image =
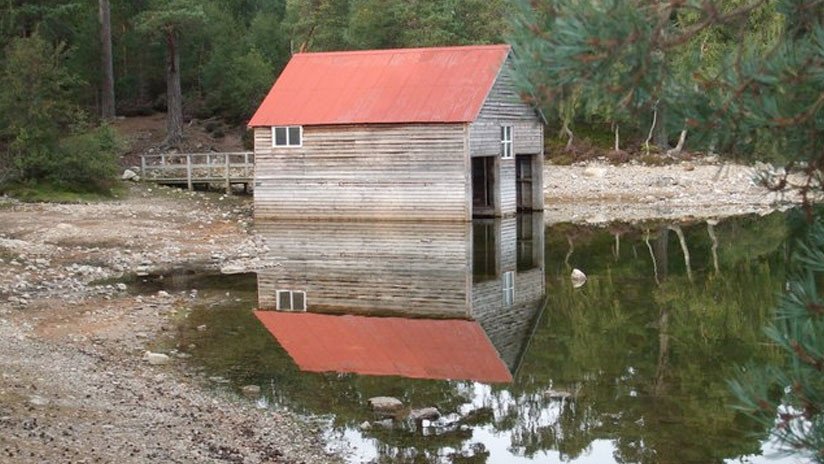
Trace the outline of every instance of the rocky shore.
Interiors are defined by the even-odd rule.
[[[339,458],[326,452],[317,427],[289,412],[258,407],[254,399],[245,398],[240,391],[219,391],[204,385],[209,382],[185,367],[185,354],[172,352],[164,363],[146,359],[145,350],[174,328],[175,321],[198,299],[197,293],[136,295],[115,279],[130,273],[154,273],[182,267],[216,270],[226,266],[244,267],[260,245],[251,233],[250,199],[181,191],[144,185],[129,185],[125,198],[93,204],[26,204],[0,198],[0,430],[0,462],[19,463],[67,462],[170,463],[211,462],[263,463],[338,462]]]
[[[258,407],[248,388],[245,397],[236,386],[218,391],[186,365],[185,354],[167,350],[168,357],[146,357],[145,352],[175,329],[176,323],[201,297],[196,292],[136,294],[121,277],[130,274],[142,275],[184,268],[240,273],[261,265],[256,257],[264,245],[253,234],[250,198],[189,192],[144,184],[128,184],[122,198],[90,204],[26,204],[0,197],[0,430],[0,462],[19,463],[62,462],[163,462],[313,463],[342,461],[340,456],[328,453],[316,425],[287,411]],[[756,168],[707,161],[659,167],[634,165],[612,166],[596,163],[579,166],[547,166],[545,170],[546,221],[602,224],[617,221],[674,220],[766,212],[790,206],[795,199],[770,192],[755,182]]]
[[[763,175],[781,175],[783,170],[764,164],[749,166],[737,164],[720,163],[713,157],[689,162],[684,162],[663,166],[649,166],[630,163],[615,166],[597,162],[571,166],[545,165],[544,180],[546,200],[545,219],[548,224],[567,222],[595,224],[614,222],[635,222],[653,220],[682,220],[715,218],[745,214],[766,214],[777,209],[786,209],[799,203],[800,199],[793,192],[773,192],[761,185],[757,178]],[[790,182],[801,183],[801,175],[791,175]]]

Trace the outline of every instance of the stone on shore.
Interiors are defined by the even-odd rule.
[[[147,351],[144,355],[144,360],[148,362],[151,365],[162,365],[170,363],[170,358],[168,355],[161,353],[156,353]]]
[[[392,397],[381,396],[370,398],[368,401],[374,412],[392,414],[403,408],[403,403],[396,398]]]

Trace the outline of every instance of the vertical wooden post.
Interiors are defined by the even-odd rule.
[[[231,194],[230,171],[230,154],[226,152],[225,156],[225,182],[226,194]]]
[[[187,186],[188,190],[192,191],[193,189],[192,174],[192,161],[191,154],[187,154],[186,157],[187,182]]]
[[[141,170],[140,174],[141,178],[145,179],[146,177],[146,160],[145,155],[141,155]]]
[[[244,178],[248,178],[249,174],[248,173],[248,167],[249,161],[248,159],[249,155],[247,151],[245,154],[244,152],[244,168],[243,172],[244,174]]]

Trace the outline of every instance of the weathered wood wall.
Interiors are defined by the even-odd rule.
[[[264,309],[276,309],[276,290],[306,291],[308,311],[373,315],[393,315],[409,317],[435,317],[468,318],[471,281],[469,247],[470,223],[456,222],[426,223],[290,222],[256,222],[257,232],[265,241],[269,249],[267,261],[270,265],[258,273],[259,306]]]
[[[543,261],[543,234],[533,236],[533,248],[537,254],[534,268],[520,271],[516,271],[516,254],[517,246],[515,217],[495,221],[500,240],[501,271],[497,278],[473,284],[471,317],[479,322],[505,362],[511,369],[515,368],[524,347],[531,333],[532,324],[543,303],[546,291]],[[514,271],[514,299],[512,307],[504,305],[503,290],[503,272]],[[543,215],[535,214],[526,217],[525,226],[543,232]]]
[[[470,153],[471,157],[488,156],[498,156],[500,195],[496,200],[496,215],[507,215],[516,213],[515,159],[500,159],[501,149],[501,126],[508,125],[513,126],[513,151],[515,155],[522,154],[537,155],[536,159],[542,166],[543,154],[543,124],[533,107],[522,101],[512,77],[511,63],[508,61],[502,69],[485,102],[476,121],[470,124]],[[535,205],[543,205],[542,182],[542,169],[537,172],[533,169],[533,185]]]
[[[468,128],[466,124],[416,124],[406,125],[306,126],[303,133],[303,146],[298,148],[272,147],[270,127],[255,128],[255,214],[257,218],[295,219],[320,218],[388,220],[440,220],[463,221],[471,219],[471,201],[469,187]]]

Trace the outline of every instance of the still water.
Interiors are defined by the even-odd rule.
[[[229,297],[195,309],[180,326],[176,342],[207,375],[227,378],[235,389],[248,384],[262,385],[266,400],[321,419],[333,447],[346,452],[352,462],[515,463],[521,462],[636,463],[804,462],[775,455],[766,434],[734,409],[727,383],[744,364],[780,362],[779,354],[766,343],[762,331],[776,294],[781,291],[795,220],[782,212],[768,216],[732,218],[716,222],[620,224],[600,228],[563,224],[545,228],[540,214],[463,225],[283,223],[257,225],[270,250],[259,273],[219,278],[211,287]],[[436,407],[443,417],[427,424],[400,419],[381,426],[365,401],[375,396],[395,396],[410,408]],[[574,289],[569,276],[574,267],[588,275],[585,285]],[[261,319],[273,317],[271,334],[250,309],[282,309],[260,312]]]

